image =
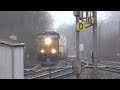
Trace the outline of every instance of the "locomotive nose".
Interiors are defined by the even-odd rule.
[[[48,57],[46,57],[45,60],[45,64],[47,65],[51,65],[52,63],[52,58]]]

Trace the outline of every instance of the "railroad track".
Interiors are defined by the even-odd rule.
[[[52,78],[53,79],[66,79],[71,76],[73,76],[73,71],[66,73]]]
[[[107,67],[105,68],[98,68],[98,70],[102,70],[112,72],[116,73],[120,73],[120,69],[113,67]]]
[[[25,79],[45,79],[49,78],[50,75],[51,75],[51,76],[51,80],[53,78],[61,78],[62,76],[65,77],[72,75],[73,71],[72,70],[72,63],[64,61],[63,59],[62,61],[61,61],[55,66],[53,66],[52,65],[49,71],[49,67],[42,67],[38,65],[36,66],[32,69],[28,71],[25,71],[24,75],[25,77]],[[51,74],[50,73],[50,71],[51,69]]]
[[[110,71],[108,72],[120,73],[120,68],[117,68],[113,66],[109,66],[108,68],[108,66],[104,67],[98,66],[97,69],[99,70]],[[94,66],[87,66],[85,67],[83,68],[89,68],[94,69]]]
[[[59,66],[55,67],[51,67],[51,74],[49,71],[49,67],[44,68],[40,69],[40,70],[35,68],[26,72],[25,73],[26,79],[61,79],[68,78],[74,76],[73,73],[72,65],[69,66],[65,68],[66,67],[57,67]],[[116,73],[120,73],[120,63],[112,62],[102,62],[98,63],[98,70],[102,70]],[[94,65],[90,62],[81,62],[83,68],[84,65],[84,69],[87,68],[94,68]]]
[[[24,73],[24,74],[26,78],[35,76],[39,74],[48,70],[48,68],[44,69],[36,71],[31,70],[31,71]]]
[[[63,76],[64,78],[66,74],[68,76],[69,74],[70,76],[72,72],[73,74],[72,67],[73,66],[69,66],[69,67],[61,69],[56,69],[58,70],[51,71],[51,73],[49,73],[49,71],[43,74],[40,74],[34,77],[30,78],[31,79],[49,79],[51,76],[51,79],[55,79]]]
[[[108,61],[104,61],[99,64],[101,65],[105,65],[111,67],[109,66],[114,67],[120,67],[120,62],[114,62]]]
[[[106,61],[102,61],[96,65],[99,67],[110,67],[119,68],[120,70],[120,62],[116,62]],[[95,65],[91,62],[80,62],[84,65],[90,66],[94,66]]]
[[[44,68],[37,70],[33,70],[26,73],[24,73],[26,79],[27,78],[31,78],[32,80],[32,77],[37,77],[39,75],[44,75],[44,74],[49,72],[49,67],[44,67]],[[51,67],[50,70],[53,71],[57,71],[63,69],[63,67]]]
[[[28,74],[36,72],[35,71],[40,65],[39,64],[37,65],[32,68],[28,69],[24,69],[24,73],[25,75]]]
[[[25,78],[28,79],[62,79],[72,77],[74,77],[72,65],[67,66],[69,67],[57,67],[59,66],[55,67],[51,67],[51,73],[49,72],[49,68],[48,67],[40,70],[30,72],[26,73],[25,74]],[[82,66],[86,65],[86,63],[82,63]]]

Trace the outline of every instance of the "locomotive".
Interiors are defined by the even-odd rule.
[[[63,37],[62,39],[61,37],[57,32],[53,31],[46,31],[39,33],[37,36],[36,43],[37,41],[37,59],[42,62],[42,65],[50,64],[51,65],[55,65],[60,61],[58,60],[65,59],[67,56],[67,50],[65,44],[66,46],[65,42],[66,42],[65,37],[63,41]]]

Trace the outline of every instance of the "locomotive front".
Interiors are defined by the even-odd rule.
[[[40,33],[37,37],[37,55],[38,53],[37,57],[38,55],[38,60],[43,62],[41,63],[43,64],[56,64],[59,60],[59,39],[60,37],[58,33],[54,32],[44,32]]]

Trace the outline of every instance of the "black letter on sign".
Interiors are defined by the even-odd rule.
[[[79,29],[83,29],[83,24],[81,23],[79,23]],[[81,26],[82,26],[82,27],[81,28]]]
[[[88,23],[92,23],[92,19],[90,17],[88,20]]]

